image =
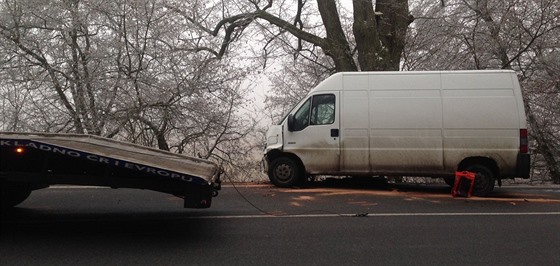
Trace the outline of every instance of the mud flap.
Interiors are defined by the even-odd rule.
[[[205,186],[201,186],[189,184],[185,184],[184,204],[184,208],[209,208],[211,205],[213,194],[213,189],[211,185]]]
[[[530,178],[530,174],[531,164],[530,154],[524,154],[520,153],[517,157],[517,161],[516,170],[515,176],[527,179]]]
[[[461,171],[463,172],[456,172],[455,180],[454,185],[452,189],[452,196],[455,197],[471,197],[475,179],[476,177],[476,173],[474,173],[466,171]]]

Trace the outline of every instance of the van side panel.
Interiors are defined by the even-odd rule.
[[[440,78],[438,74],[402,74],[370,75],[369,121],[370,127],[370,162],[373,172],[380,173],[433,173],[441,171],[443,167],[442,114],[442,107],[440,85]]]
[[[510,73],[443,73],[442,78],[444,146],[445,169],[455,169],[462,159],[473,156],[493,158],[502,172],[514,171],[516,159],[519,147],[519,115],[516,98],[513,91],[513,85]]]
[[[344,114],[344,119],[341,119],[341,171],[348,173],[359,172],[361,173],[370,171],[369,154],[369,131],[368,126],[369,122],[368,109],[368,91],[366,87],[361,90],[346,90],[341,93],[341,114]]]

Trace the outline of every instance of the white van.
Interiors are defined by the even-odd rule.
[[[528,151],[527,126],[520,86],[514,71],[504,70],[484,71],[377,72],[343,72],[334,74],[322,82],[294,107],[278,125],[274,125],[268,130],[264,161],[266,170],[272,183],[282,187],[291,187],[315,175],[362,176],[374,175],[443,177],[451,186],[456,172],[466,170],[477,173],[473,194],[481,196],[492,192],[496,180],[516,177],[529,178],[530,158]]]

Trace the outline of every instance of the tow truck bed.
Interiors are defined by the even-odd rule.
[[[184,207],[193,208],[210,208],[211,200],[220,188],[220,168],[210,161],[95,136],[74,134],[24,133],[14,133],[0,132],[0,146],[1,150],[0,165],[0,197],[3,206],[16,205],[27,197],[32,190],[55,184],[106,186],[114,188],[130,188],[147,189],[175,195],[184,199]],[[28,194],[24,198],[21,194]]]

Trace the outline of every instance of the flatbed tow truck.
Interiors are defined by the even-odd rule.
[[[97,136],[78,134],[24,133],[0,132],[0,207],[9,208],[22,202],[35,190],[55,185],[101,186],[115,188],[125,188],[146,189],[171,194],[184,199],[184,208],[210,208],[212,197],[217,196],[221,184],[220,177],[222,170],[218,165],[210,161]]]

